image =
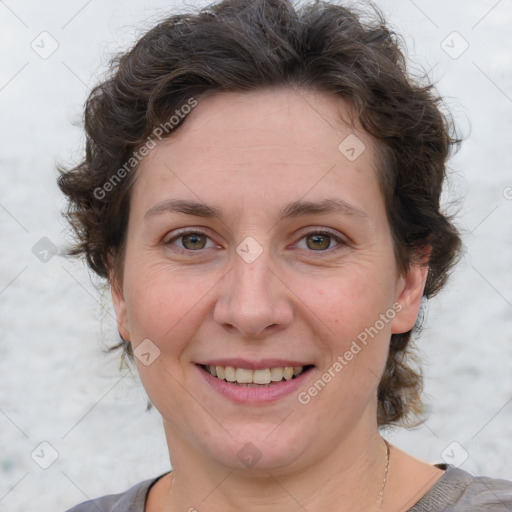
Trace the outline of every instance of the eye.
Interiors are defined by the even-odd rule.
[[[341,247],[336,247],[333,249],[334,242],[339,246],[347,245],[346,244],[343,239],[330,231],[321,230],[319,231],[315,231],[308,233],[302,237],[296,245],[299,249],[307,249],[316,252],[326,252],[329,250],[337,250]],[[300,245],[302,241],[306,242],[301,246]]]
[[[176,246],[180,249],[188,251],[196,251],[207,248],[216,247],[217,245],[203,232],[196,230],[189,230],[185,231],[181,231],[165,241],[165,245],[172,245]],[[210,246],[207,246],[209,240]]]
[[[303,235],[296,245],[297,248],[316,252],[325,252],[336,251],[347,243],[339,236],[327,230],[316,230]],[[201,231],[197,230],[185,230],[176,233],[165,241],[165,245],[174,246],[183,251],[194,252],[209,248],[218,247],[208,235]]]

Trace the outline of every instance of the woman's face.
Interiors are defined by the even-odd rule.
[[[159,143],[142,162],[133,187],[122,282],[112,288],[120,332],[132,342],[141,379],[150,399],[162,415],[174,466],[186,458],[233,468],[256,467],[267,469],[299,467],[334,454],[343,441],[371,435],[376,431],[377,387],[385,365],[391,332],[406,332],[415,324],[426,272],[416,266],[405,276],[398,275],[383,197],[378,185],[375,146],[369,135],[344,124],[338,114],[349,114],[340,99],[317,92],[282,88],[255,92],[215,94],[200,102],[177,133]],[[294,379],[285,367],[304,368]],[[221,380],[223,371],[228,380],[238,379],[242,385]],[[217,378],[206,370],[216,366]]]

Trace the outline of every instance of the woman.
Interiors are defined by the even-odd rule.
[[[447,156],[456,141],[432,88],[409,79],[398,43],[379,15],[365,23],[353,10],[320,2],[296,9],[287,1],[226,0],[195,15],[173,16],[156,26],[116,63],[110,77],[91,92],[86,108],[87,151],[83,163],[62,173],[58,183],[70,202],[68,216],[79,239],[71,253],[85,256],[90,267],[109,282],[123,349],[134,361],[151,402],[162,415],[173,471],[138,484],[121,495],[108,496],[76,506],[71,511],[114,510],[135,512],[245,510],[428,511],[511,510],[512,482],[475,477],[451,466],[427,464],[388,444],[378,430],[392,424],[412,422],[421,416],[421,378],[409,364],[409,344],[423,297],[429,298],[441,289],[460,251],[459,233],[438,207]]]

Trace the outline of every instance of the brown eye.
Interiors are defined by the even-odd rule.
[[[331,241],[332,236],[325,234],[313,234],[306,237],[306,241],[307,247],[313,250],[324,250],[329,248]]]
[[[203,249],[209,249],[216,246],[209,236],[202,232],[189,230],[187,231],[178,232],[175,236],[165,241],[165,245],[171,247],[173,246],[179,250],[193,252],[197,252]]]
[[[347,245],[342,237],[328,231],[322,231],[315,231],[305,234],[296,245],[297,248],[312,252],[328,252],[330,253],[342,248]]]
[[[192,233],[179,237],[182,239],[182,243],[184,248],[190,250],[203,249],[205,246],[207,237],[200,233]]]

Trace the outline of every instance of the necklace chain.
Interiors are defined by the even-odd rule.
[[[377,498],[377,503],[381,506],[383,502],[384,494],[385,489],[387,481],[389,467],[390,453],[390,446],[387,440],[383,439],[386,447],[386,461],[385,468],[384,477],[379,495],[378,500]]]

